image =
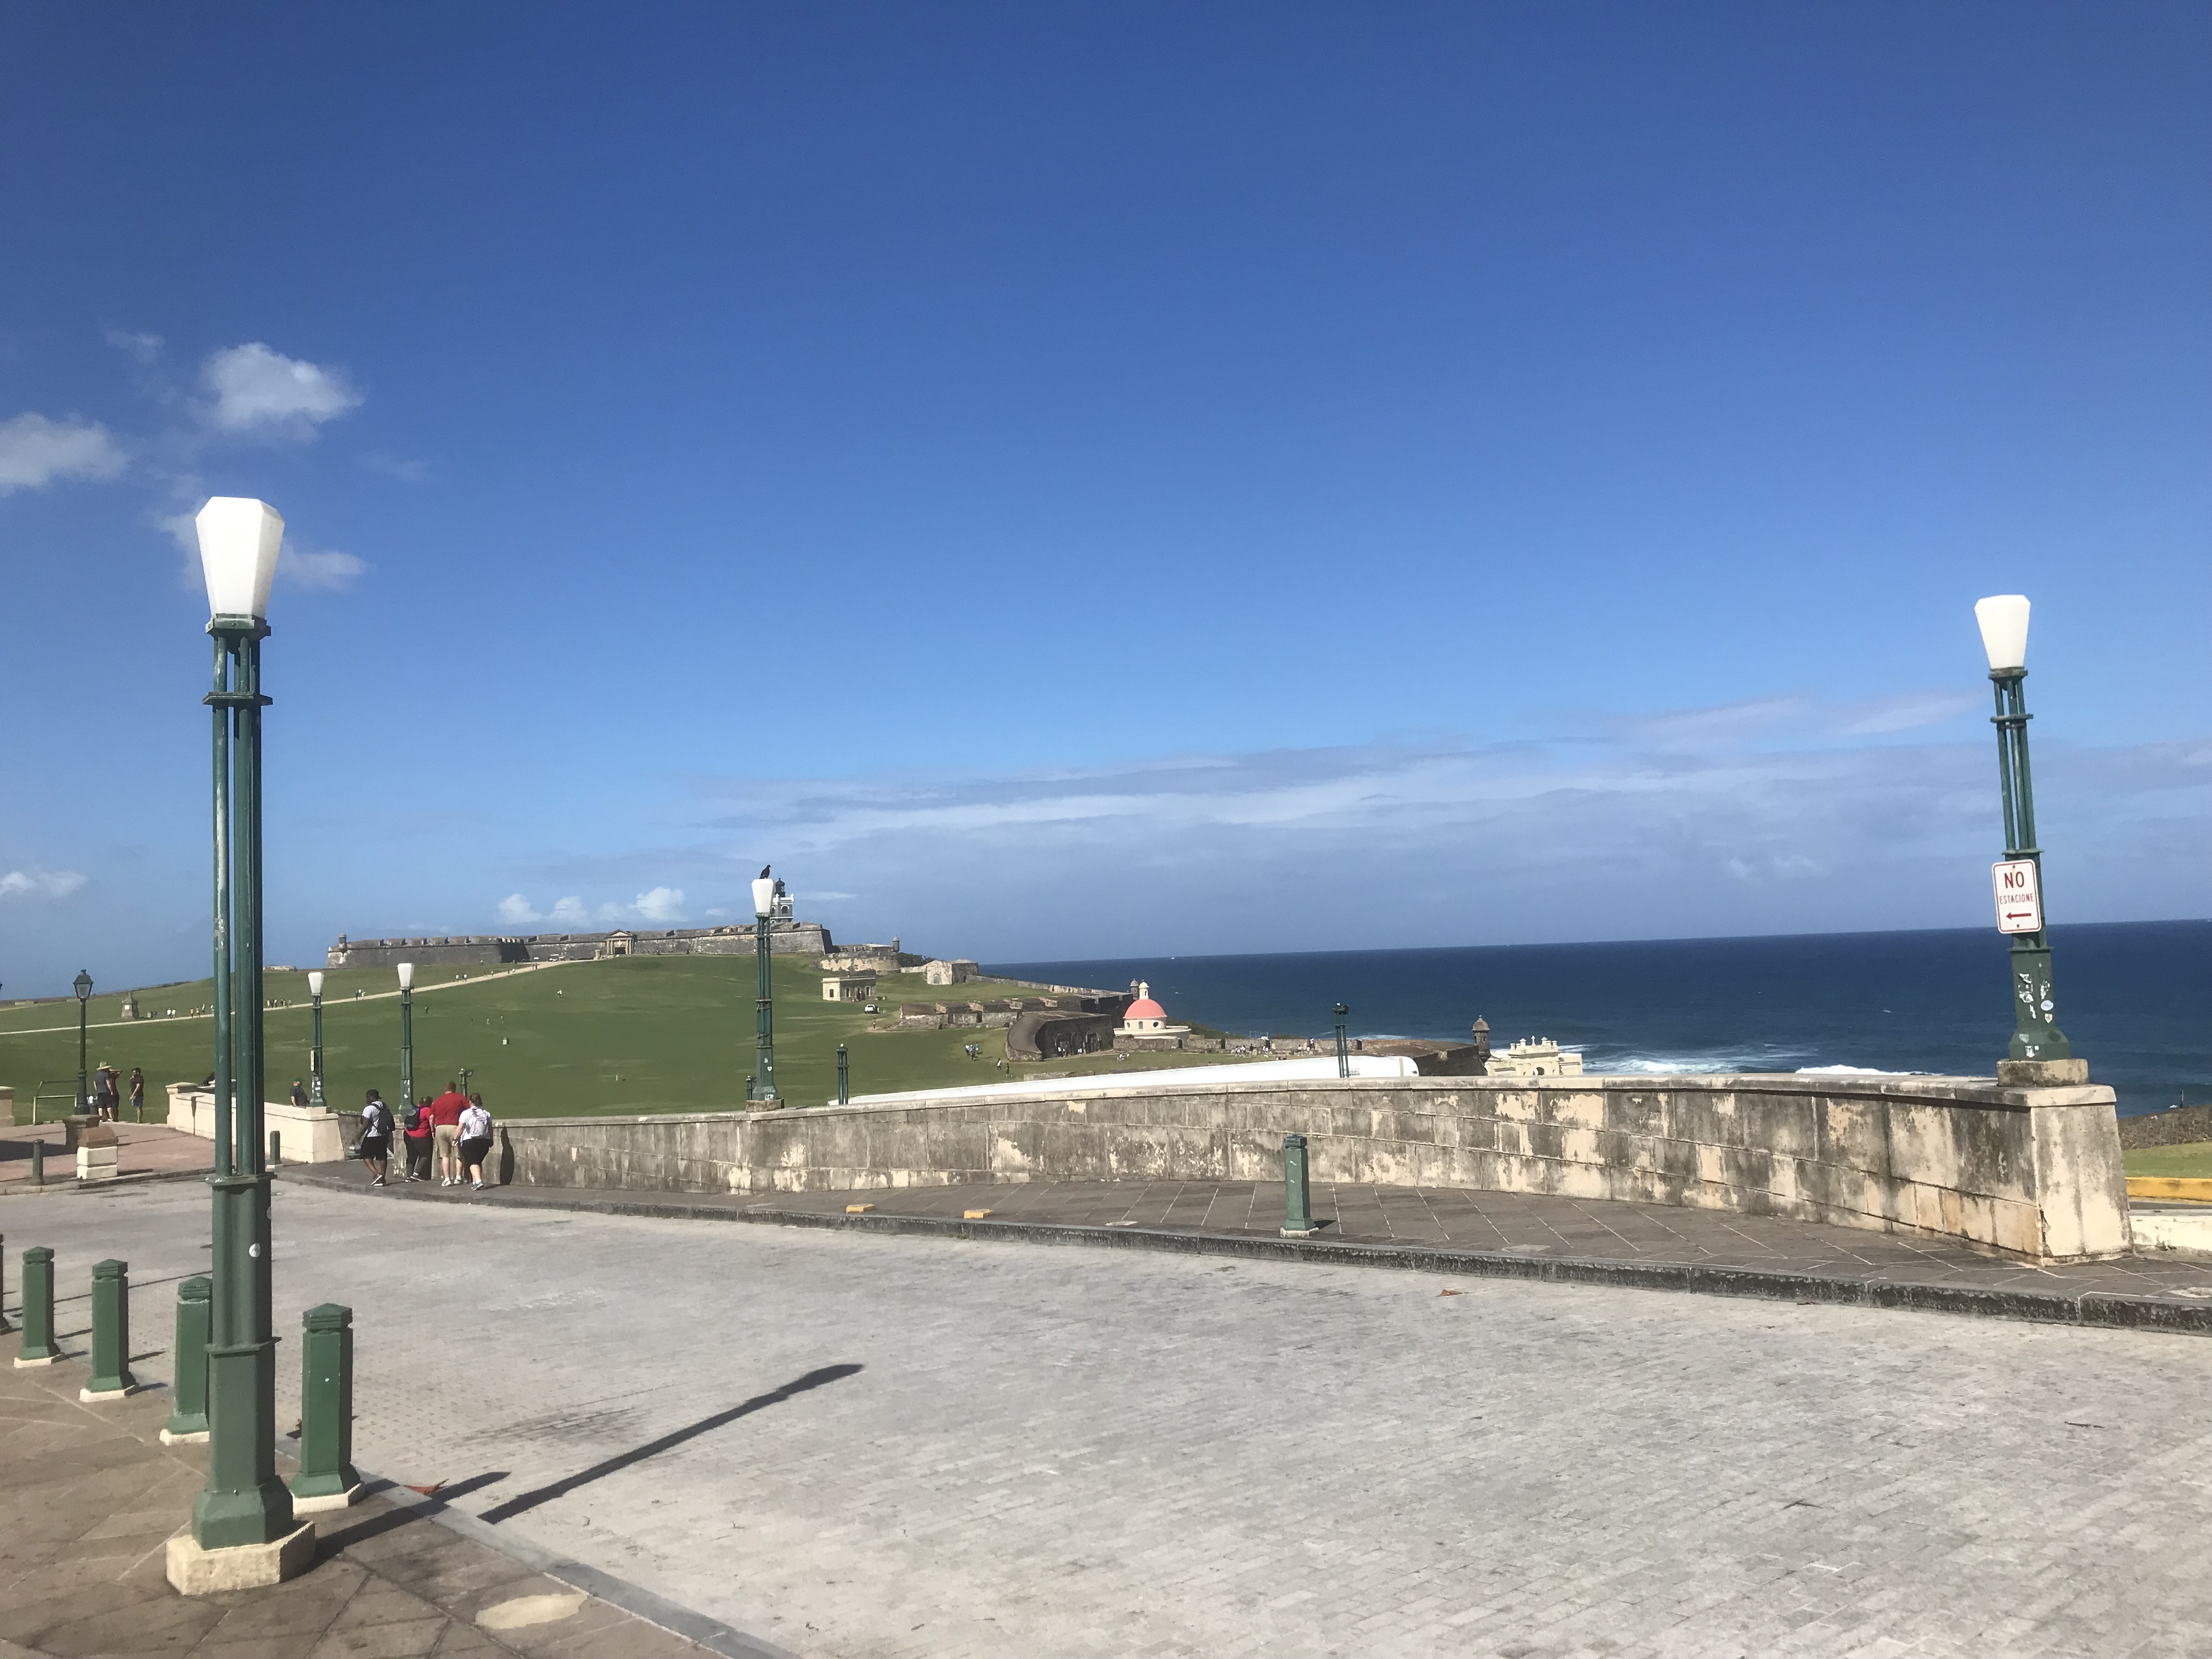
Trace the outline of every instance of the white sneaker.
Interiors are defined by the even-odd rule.
[[[440,1182],[441,1187],[449,1187],[453,1184],[451,1177],[441,1176]]]
[[[483,1184],[480,1180],[471,1182],[472,1190],[482,1191]]]

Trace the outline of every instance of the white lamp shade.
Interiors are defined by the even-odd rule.
[[[415,965],[408,961],[396,964],[399,984],[403,990],[410,990],[414,982]]]
[[[265,503],[251,498],[211,497],[195,517],[211,616],[265,618],[269,594],[282,544],[284,526],[281,516]]]
[[[2023,669],[2030,617],[2030,601],[2021,594],[1988,597],[1978,601],[1975,611],[1991,672],[2002,672]]]
[[[320,996],[324,987],[324,974],[319,971],[310,971],[307,977],[311,995]]]
[[[751,882],[752,894],[757,917],[767,917],[771,914],[775,883],[772,878],[763,877]]]

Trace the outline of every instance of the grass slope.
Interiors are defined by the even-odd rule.
[[[566,965],[490,979],[491,968],[421,969],[413,1014],[416,1093],[434,1092],[465,1066],[495,1115],[526,1116],[728,1109],[744,1105],[754,1050],[756,963],[749,957],[640,957]],[[880,1016],[822,1000],[815,957],[777,957],[773,963],[778,1088],[788,1102],[813,1105],[835,1098],[835,1048],[848,1044],[854,1094],[1248,1059],[1247,1055],[1167,1054],[995,1065],[1005,1055],[1005,1030],[897,1030],[895,1013],[900,1000],[976,1000],[1035,993],[1036,988],[997,980],[952,988],[927,987],[918,971],[879,980]],[[350,1109],[372,1085],[398,1099],[399,1006],[389,969],[330,973],[324,998],[327,1099]],[[212,1026],[207,1018],[156,1019],[90,1030],[87,1062],[145,1070],[149,1116],[165,1114],[167,1083],[204,1077],[210,1068]],[[74,1000],[0,1009],[0,1082],[15,1088],[17,1121],[27,1121],[35,1083],[75,1076],[77,1065]],[[308,1071],[311,1022],[304,972],[268,975],[268,994],[287,1003],[265,1015],[268,1095],[278,1099]],[[141,1009],[198,1008],[210,1000],[209,981],[139,991]],[[94,1026],[118,1018],[122,993],[94,997],[87,1012]],[[982,1045],[978,1060],[963,1054],[968,1042]]]
[[[2212,1177],[2212,1142],[2198,1142],[2135,1150],[2124,1153],[2124,1170],[2130,1176],[2178,1177]]]

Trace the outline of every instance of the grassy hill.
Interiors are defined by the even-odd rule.
[[[413,1003],[416,1092],[434,1091],[466,1066],[495,1115],[514,1116],[686,1111],[741,1108],[752,1063],[756,966],[752,957],[635,957],[501,975],[493,968],[421,969]],[[995,1065],[1005,1055],[1004,1030],[897,1030],[898,1002],[1036,994],[1037,988],[998,980],[952,988],[927,987],[918,971],[882,978],[878,1016],[823,1000],[814,957],[775,959],[777,1084],[787,1101],[813,1105],[835,1098],[835,1048],[848,1044],[854,1094],[1244,1059],[1236,1054],[1153,1054]],[[325,979],[325,1014],[327,1099],[351,1109],[370,1086],[398,1098],[399,1005],[391,969],[333,970]],[[150,1117],[165,1114],[167,1083],[205,1077],[211,1066],[212,1024],[206,1018],[159,1018],[118,1024],[124,992],[96,995],[90,1003],[88,1063],[144,1069]],[[27,1121],[35,1084],[76,1074],[76,1002],[72,1000],[0,1009],[0,1082],[15,1088],[17,1121]],[[304,972],[268,974],[267,994],[287,1004],[266,1012],[268,1094],[276,1099],[308,1071],[311,1022]],[[203,1009],[212,996],[210,981],[138,990],[142,1012]],[[981,1042],[981,1059],[966,1057],[967,1043]]]

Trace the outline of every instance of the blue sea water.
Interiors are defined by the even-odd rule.
[[[1781,1071],[1840,1065],[1887,1071],[1991,1075],[2012,1030],[2006,942],[1991,930],[1971,929],[1656,941],[1195,957],[992,964],[992,971],[1042,981],[1116,988],[1145,979],[1171,1015],[1239,1034],[1328,1033],[1334,1002],[1349,1004],[1352,1035],[1465,1040],[1478,1013],[1489,1020],[1495,1046],[1534,1034],[1583,1050],[1589,1070],[1610,1073]],[[2115,1087],[2123,1115],[2212,1100],[2212,921],[2066,925],[2051,930],[2059,1025],[2096,1080]]]

